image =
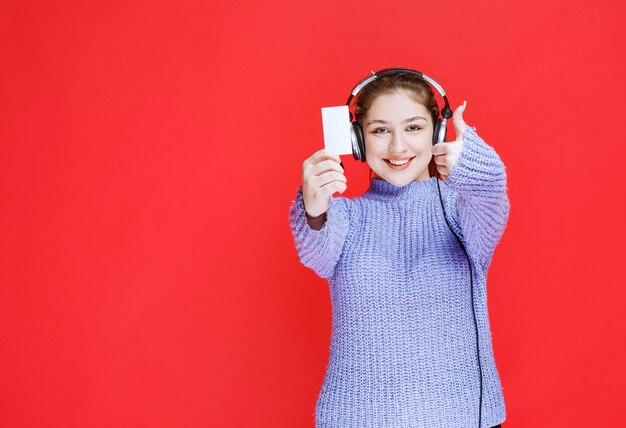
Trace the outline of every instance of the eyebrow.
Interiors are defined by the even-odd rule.
[[[404,120],[402,123],[406,124],[419,119],[424,120],[428,120],[424,117],[420,116],[416,116]],[[374,119],[374,120],[369,121],[366,126],[368,126],[374,123],[389,124],[389,122],[382,120],[378,119]]]

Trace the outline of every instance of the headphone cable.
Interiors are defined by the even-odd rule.
[[[439,172],[437,171],[436,179],[441,205],[443,212],[445,221],[460,245],[467,258],[470,272],[470,287],[472,306],[472,311],[474,323],[475,325],[476,339],[477,359],[479,371],[479,377],[480,391],[479,396],[478,427],[481,427],[482,406],[483,384],[483,377],[480,356],[479,333],[475,309],[474,298],[473,277],[471,261],[467,252],[461,241],[452,228],[447,218],[445,210],[439,182],[440,178]]]

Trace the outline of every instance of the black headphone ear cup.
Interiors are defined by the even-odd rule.
[[[356,133],[360,149],[361,155],[361,162],[366,162],[366,152],[364,134],[362,129],[359,123],[357,121],[356,126]]]
[[[364,163],[366,160],[365,145],[363,132],[361,127],[358,122],[352,122],[352,140],[353,156],[355,160],[359,160]]]
[[[437,143],[439,140],[439,134],[441,130],[441,120],[439,119],[437,119],[435,123],[433,135],[433,145],[437,144]]]

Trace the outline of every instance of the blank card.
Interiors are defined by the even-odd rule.
[[[337,154],[341,155],[352,154],[350,130],[350,123],[348,105],[333,107],[325,107],[321,109],[322,113],[323,129],[325,148],[330,150]]]

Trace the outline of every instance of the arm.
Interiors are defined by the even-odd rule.
[[[464,245],[470,257],[478,263],[485,271],[489,265],[497,244],[502,236],[508,220],[510,205],[506,190],[507,179],[505,166],[493,148],[485,143],[477,134],[475,128],[466,126],[463,139],[463,144],[459,159],[444,183],[453,190],[450,194],[446,204],[446,213],[451,213],[453,222],[460,231]]]
[[[340,197],[331,197],[329,208],[323,216],[327,217],[320,230],[315,230],[309,225],[302,197],[302,187],[300,187],[290,209],[290,225],[297,253],[303,265],[312,269],[322,278],[330,278],[333,274],[342,251],[345,239],[347,235],[349,223],[349,208],[350,200]]]

